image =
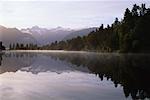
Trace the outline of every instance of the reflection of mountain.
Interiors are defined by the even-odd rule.
[[[53,59],[49,56],[45,56],[42,55],[38,56],[34,63],[30,66],[29,67],[21,68],[22,72],[23,71],[31,72],[36,74],[40,72],[45,72],[49,71],[51,72],[55,72],[59,74],[63,72],[77,71],[77,70],[85,72],[88,72],[88,69],[86,68],[81,68],[83,67],[77,68],[79,67],[73,66],[74,65],[68,63],[64,61],[61,61],[57,59]]]
[[[32,72],[34,74],[36,74],[42,72],[47,72],[47,71],[59,73],[65,72],[76,71],[89,72],[87,68],[79,67],[74,66],[76,65],[72,65],[72,64],[65,61],[63,61],[51,58],[51,55],[47,56],[43,54],[31,53],[12,53],[14,52],[10,53],[3,55],[4,56],[0,58],[4,59],[2,60],[2,64],[0,68],[1,72],[0,75],[1,73],[10,72],[15,72],[19,70],[23,71]]]
[[[20,53],[22,54],[10,53],[6,53],[2,55],[1,56],[1,63],[0,70],[0,74],[7,72],[15,72],[19,70],[20,68],[24,67],[29,66],[33,63],[36,56],[37,55],[31,54],[29,56],[28,52],[27,54],[24,54]]]
[[[149,80],[150,72],[150,55],[130,55],[110,54],[106,54],[86,53],[76,53],[72,52],[66,53],[61,52],[37,53],[17,53],[14,52],[10,53],[6,53],[0,56],[2,64],[1,63],[0,69],[1,73],[8,72],[15,72],[18,70],[20,70],[34,73],[36,74],[41,72],[45,72],[49,71],[58,73],[74,71],[79,71],[87,73],[92,73],[98,76],[103,81],[104,77],[113,82],[115,87],[117,87],[119,83],[123,88],[124,93],[126,97],[131,96],[134,100],[137,99],[141,99],[150,98],[150,78]]]

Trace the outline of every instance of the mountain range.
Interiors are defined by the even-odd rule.
[[[22,43],[27,44],[28,43],[32,43],[36,44],[37,42],[37,41],[31,34],[23,33],[19,30],[16,28],[7,28],[3,26],[0,26],[0,41],[2,41],[4,45],[4,46],[8,47],[10,45],[8,44],[17,43]]]
[[[80,37],[88,35],[91,31],[94,31],[98,28],[96,27],[91,27],[93,28],[88,28],[77,30],[71,33],[66,36],[65,37],[63,40],[66,40],[74,38],[78,36],[80,36]]]
[[[20,29],[20,30],[16,28],[9,28],[2,26],[0,26],[0,41],[3,41],[3,44],[7,47],[10,45],[8,44],[17,43],[25,43],[23,44],[31,43],[41,45],[45,45],[53,42],[56,41],[66,40],[74,38],[78,36],[79,36],[83,37],[81,36],[87,35],[92,31],[96,30],[96,27],[90,28],[78,29],[78,30],[67,28],[59,27],[53,28],[47,29],[49,28],[42,28],[38,26],[34,26],[30,28],[28,28]]]
[[[49,29],[45,28],[41,28],[37,26],[32,26],[34,27],[23,29],[20,30],[24,33],[26,33],[31,34],[38,42],[38,44],[43,45],[43,44],[47,44],[52,42],[61,40],[66,36],[72,32],[73,32],[75,31],[67,28],[66,29],[61,27],[58,27]]]

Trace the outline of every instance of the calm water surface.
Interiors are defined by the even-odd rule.
[[[139,55],[133,54],[102,54],[98,53],[78,52],[61,52],[57,51],[41,52],[33,51],[27,52],[23,51],[17,52],[19,51],[9,51],[5,52],[1,52],[0,55],[0,100],[142,100],[150,100],[150,55],[146,54],[137,54]]]

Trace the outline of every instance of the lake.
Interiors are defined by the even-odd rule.
[[[0,52],[0,100],[140,100],[150,100],[150,54],[128,54],[106,53],[81,52],[75,51],[76,52],[70,51],[72,52],[62,51],[34,51],[8,51]]]

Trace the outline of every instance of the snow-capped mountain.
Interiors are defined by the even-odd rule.
[[[70,33],[74,31],[75,30],[68,29],[70,28],[65,28],[59,27],[47,29],[48,28],[43,28],[36,26],[32,26],[34,27],[23,29],[20,30],[24,33],[26,33],[31,34],[38,42],[39,44],[44,45],[42,44],[46,44],[56,41],[60,41],[61,40]]]
[[[91,28],[87,28],[83,29],[75,30],[68,28],[59,27],[47,29],[48,28],[43,28],[36,26],[32,26],[34,27],[23,29],[21,29],[22,32],[30,34],[39,42],[37,43],[43,45],[48,44],[52,42],[64,40],[75,38],[75,37],[79,36],[83,37],[81,36],[87,35],[92,31],[96,30],[96,27]]]
[[[8,44],[17,43],[22,43],[26,44],[28,43],[32,43],[40,45],[44,45],[48,44],[52,42],[58,41],[65,40],[77,37],[78,36],[82,36],[86,35],[92,31],[96,29],[97,28],[89,28],[77,30],[73,30],[69,28],[65,28],[61,27],[52,28],[46,29],[48,28],[43,28],[36,26],[32,26],[34,27],[18,30],[20,29],[14,28],[9,28],[2,26],[0,26],[0,41],[3,41],[4,45],[8,47],[10,45]]]

